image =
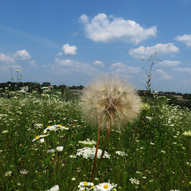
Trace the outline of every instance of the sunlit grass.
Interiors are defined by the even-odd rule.
[[[81,109],[77,101],[66,102],[60,99],[59,95],[52,95],[48,96],[44,99],[31,94],[27,94],[9,98],[0,98],[0,190],[43,190],[41,191],[49,190],[58,184],[60,190],[79,190],[78,186],[80,182],[89,182],[90,180],[93,163],[92,154],[90,151],[84,155],[76,154],[83,148],[88,147],[92,148],[96,146],[97,134],[97,129],[89,125],[81,115]],[[191,112],[186,109],[181,109],[176,106],[168,106],[166,98],[157,99],[157,98],[148,103],[151,105],[150,111],[147,115],[143,117],[132,149],[129,154],[129,150],[139,118],[134,123],[124,125],[121,131],[115,130],[111,130],[108,144],[106,151],[110,158],[104,157],[93,183],[96,185],[103,183],[109,183],[102,187],[109,188],[110,184],[117,184],[116,190],[158,190],[164,191],[167,190],[191,190],[191,159],[190,161],[191,140],[189,135],[182,135],[186,131],[191,131]],[[105,138],[105,132],[101,132],[99,148],[102,150]],[[59,125],[54,129],[47,126]]]

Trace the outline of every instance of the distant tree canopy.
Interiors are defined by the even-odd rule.
[[[6,86],[7,87],[8,87],[10,91],[13,91],[20,90],[20,87],[23,87],[28,86],[29,88],[29,90],[36,90],[40,91],[41,89],[42,87],[46,87],[51,86],[51,82],[44,82],[41,84],[37,82],[13,82],[9,81],[5,83],[0,83],[0,88],[3,88],[0,90],[4,92]],[[58,86],[57,85],[53,85],[52,87],[55,89],[60,89],[58,90],[64,91],[64,89],[76,89],[81,90],[85,87],[81,85],[80,86],[76,86],[68,87],[65,85],[63,84]],[[42,92],[38,92],[40,93]]]
[[[50,86],[52,84],[49,82],[44,82],[40,85],[45,86]]]

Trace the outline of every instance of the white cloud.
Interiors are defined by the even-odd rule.
[[[8,56],[3,54],[2,52],[0,55],[0,62],[13,63],[15,62],[14,59]]]
[[[187,72],[191,73],[191,68],[174,68],[173,70],[180,72]]]
[[[176,40],[184,43],[188,46],[190,47],[191,45],[191,34],[189,35],[186,34],[182,36],[178,36],[174,39]]]
[[[118,62],[113,64],[112,63],[111,68],[121,66],[123,66],[123,64]]]
[[[95,61],[93,64],[96,66],[104,67],[104,66],[103,62],[99,61]]]
[[[166,54],[177,53],[179,49],[178,47],[174,46],[174,44],[172,43],[163,44],[159,43],[154,46],[148,47],[140,46],[139,48],[135,49],[130,49],[129,51],[129,55],[133,56],[134,58],[141,59],[145,59],[149,57],[156,52],[157,52],[157,55],[162,55]]]
[[[149,37],[156,36],[157,32],[157,30],[155,26],[147,29],[142,27],[134,21],[130,20],[125,20],[122,18],[117,18],[113,16],[111,16],[107,17],[107,15],[103,13],[96,15],[89,23],[89,19],[88,16],[84,14],[79,18],[80,22],[84,24],[85,26],[85,31],[86,37],[96,42],[102,42],[107,43],[111,42],[122,41],[126,43],[130,43],[137,44],[149,38]]]
[[[62,48],[63,51],[65,55],[75,55],[76,53],[76,51],[77,47],[75,46],[71,46],[67,43],[68,44],[64,44]]]
[[[17,60],[26,60],[31,58],[30,54],[25,50],[20,50],[22,51],[16,50],[18,51],[14,54],[13,55],[12,57]]]
[[[64,53],[58,52],[60,53],[56,54],[56,56],[60,56]]]
[[[31,68],[38,68],[38,66],[37,66],[35,61],[33,60],[29,62]]]
[[[71,73],[76,72],[81,72],[89,75],[93,75],[99,71],[98,69],[91,66],[90,64],[86,63],[79,62],[67,59],[65,60],[63,60],[56,58],[53,65],[51,65],[51,71],[57,74],[67,74],[71,72]]]
[[[89,23],[89,17],[87,15],[83,14],[79,17],[79,21],[84,24],[84,25]]]
[[[125,65],[127,64],[123,64],[118,62],[113,64],[112,64],[110,68],[112,69],[116,69],[114,70],[118,73],[124,72],[130,74],[136,74],[140,72],[141,72],[141,68],[139,67],[129,67]]]
[[[182,62],[178,61],[173,61],[165,60],[163,61],[158,63],[157,65],[160,66],[176,66],[180,64]]]
[[[66,66],[73,66],[74,65],[74,61],[68,59],[64,60],[61,60],[57,58],[55,60],[56,65],[59,66],[63,67]]]
[[[167,73],[160,69],[158,69],[157,71],[156,69],[156,74],[160,76],[161,76],[162,79],[164,79],[168,80],[172,78],[173,77],[167,74]]]

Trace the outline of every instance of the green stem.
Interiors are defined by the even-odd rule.
[[[96,165],[97,153],[99,144],[100,134],[100,128],[98,128],[97,142],[95,155],[93,167],[91,177],[91,183],[93,181],[93,177],[94,171]]]
[[[88,172],[92,171],[91,170],[92,160],[90,160],[90,164]],[[90,178],[90,172],[88,178],[89,180]]]

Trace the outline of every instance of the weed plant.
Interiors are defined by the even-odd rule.
[[[89,182],[93,165],[93,160],[87,152],[87,157],[80,155],[78,150],[87,147],[96,147],[97,129],[87,123],[81,115],[81,109],[76,100],[72,101],[63,101],[60,95],[56,95],[42,98],[38,98],[32,94],[25,94],[19,93],[17,97],[13,95],[10,99],[6,98],[0,98],[0,190],[5,191],[18,190],[16,191],[36,190],[43,191],[52,189],[53,190],[58,190],[53,186],[58,185],[60,190],[67,191],[74,191],[79,190],[78,186],[80,182],[86,181]],[[191,112],[187,109],[181,109],[176,106],[168,106],[166,97],[155,97],[154,99],[146,101],[150,104],[150,112],[143,116],[135,141],[130,153],[129,150],[140,117],[133,123],[124,125],[121,131],[112,129],[110,133],[110,140],[106,148],[109,158],[103,158],[102,162],[93,183],[96,185],[104,182],[117,184],[116,190],[142,190],[151,191],[155,190],[162,191],[178,190],[183,191],[191,190],[191,177],[190,136],[184,136],[183,133],[190,130],[191,124]],[[99,148],[103,148],[105,137],[105,133],[101,132]]]

